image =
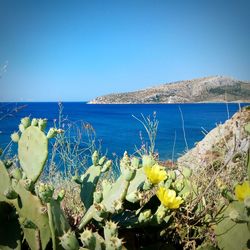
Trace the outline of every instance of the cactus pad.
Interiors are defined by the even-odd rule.
[[[30,126],[23,132],[20,139],[18,143],[18,154],[21,166],[29,179],[30,179],[34,182],[38,179],[43,170],[43,168],[47,159],[48,153],[48,140],[45,135],[39,128],[34,126]]]
[[[96,186],[98,182],[101,172],[101,167],[92,165],[86,172],[82,177],[81,191],[80,193],[81,199],[87,211],[90,207],[93,203],[93,193],[95,192]]]
[[[0,201],[7,201],[6,197],[4,193],[4,192],[10,188],[11,184],[11,182],[8,172],[5,167],[2,161],[0,161]]]
[[[217,237],[218,243],[219,248],[222,249],[228,250],[241,249],[247,249],[247,244],[250,240],[250,234],[247,225],[247,223],[237,223],[230,219],[230,213],[235,210],[241,215],[244,213],[244,203],[242,203],[235,201],[230,204],[223,214],[224,218],[215,228],[215,232]]]
[[[51,235],[50,231],[49,224],[48,216],[46,212],[46,207],[42,205],[42,204],[38,197],[37,197],[30,192],[25,189],[24,184],[24,180],[20,180],[15,187],[15,191],[19,194],[20,198],[19,202],[15,206],[17,211],[20,218],[29,219],[32,223],[36,225],[37,229],[39,230],[40,238],[42,249],[45,249],[50,239]],[[30,228],[26,228],[21,222],[21,226],[23,230],[25,238],[31,248],[32,249],[36,249],[37,245],[37,230]]]

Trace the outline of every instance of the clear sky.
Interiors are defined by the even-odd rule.
[[[181,0],[163,1],[143,0],[123,0],[106,1],[84,0],[80,1],[72,0],[0,0],[0,65],[8,61],[7,71],[3,74],[0,80],[0,101],[85,101],[100,95],[114,92],[129,91],[152,86],[162,83],[213,75],[223,75],[230,76],[243,80],[250,80],[250,0],[244,0]]]

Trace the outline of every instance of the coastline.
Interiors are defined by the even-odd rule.
[[[122,103],[120,102],[104,103],[100,102],[92,103],[91,101],[87,102],[86,103],[86,104],[93,105],[152,105],[164,105],[171,104],[169,105],[178,104],[236,104],[245,103],[243,104],[249,103],[250,105],[250,100],[241,100],[237,101],[232,101],[228,102],[222,101],[213,101],[193,102],[182,102],[168,103],[166,102],[156,103],[151,102],[139,103],[140,102],[136,103],[126,102]]]

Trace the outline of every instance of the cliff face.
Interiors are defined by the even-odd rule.
[[[211,165],[216,161],[220,160],[224,163],[233,156],[234,152],[237,152],[243,155],[245,154],[249,148],[250,142],[250,137],[244,129],[246,124],[250,123],[250,107],[243,109],[235,114],[232,118],[228,120],[223,124],[219,125],[208,133],[204,138],[204,139],[197,143],[197,145],[177,160],[179,167],[186,167],[196,169],[200,167],[204,168]],[[235,164],[235,162],[231,162],[230,164]]]
[[[151,103],[182,103],[205,102],[234,102],[232,101],[250,102],[250,82],[245,82],[230,78],[226,77],[218,76],[210,77],[189,80],[170,83],[164,84],[149,88],[132,92],[121,93],[117,94],[111,94],[95,98],[88,103],[92,104],[116,104]]]

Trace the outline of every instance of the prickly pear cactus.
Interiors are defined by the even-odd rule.
[[[45,249],[47,245],[50,240],[51,236],[47,211],[47,207],[43,205],[38,197],[34,195],[29,191],[25,189],[24,184],[25,186],[25,180],[20,180],[14,187],[15,191],[19,194],[19,199],[15,207],[18,213],[19,217],[19,221],[23,230],[25,238],[29,245],[31,249],[36,249],[39,241],[40,241],[42,249]],[[39,234],[39,239],[38,237]]]
[[[243,202],[236,201],[231,203],[226,209],[222,215],[222,220],[215,228],[216,237],[218,242],[218,245],[220,249],[228,250],[232,250],[236,249],[241,250],[248,249],[250,240],[250,231],[246,222],[244,222],[247,218],[245,207]]]
[[[60,202],[57,200],[51,199],[49,203],[47,205],[48,210],[49,222],[51,232],[53,247],[53,249],[62,249],[62,244],[61,246],[60,242],[59,238],[63,236],[66,231],[67,233],[70,229],[70,227],[60,207]],[[73,234],[71,237],[75,237]],[[76,239],[73,241],[77,241]]]
[[[42,172],[48,156],[48,139],[44,133],[38,127],[34,126],[31,125],[24,130],[23,131],[21,136],[18,142],[18,155],[20,163],[21,166],[24,171],[29,179],[30,179],[34,182],[36,182]]]
[[[80,192],[81,199],[86,209],[90,209],[89,208],[93,203],[93,193],[95,192],[96,186],[100,176],[101,172],[101,167],[99,166],[92,165],[86,172],[83,177],[82,179],[81,188],[81,194]]]
[[[11,185],[11,181],[7,170],[2,161],[0,161],[0,201],[7,201],[6,192],[10,187]]]
[[[79,248],[79,244],[75,236],[75,233],[70,230],[69,231],[64,233],[60,238],[60,244],[62,245],[63,249],[68,250],[78,250]]]
[[[108,182],[103,182],[103,190],[102,194],[103,194],[102,200],[100,204],[102,204],[97,208],[104,209],[108,213],[113,214],[120,213],[123,209],[123,204],[128,194],[132,194],[140,189],[145,181],[145,176],[144,172],[142,168],[138,168],[140,164],[136,164],[137,169],[132,165],[130,160],[126,152],[125,153],[123,158],[121,161],[121,167],[122,173],[116,181],[112,184]],[[95,215],[97,214],[96,207],[93,205],[89,207],[89,208],[83,218],[79,227],[80,230],[82,230],[90,220],[94,218],[95,220],[99,221],[102,219]],[[95,168],[99,166],[93,166],[90,168]],[[88,195],[84,193],[84,189],[83,188],[83,195]],[[130,172],[133,172],[132,178]],[[90,176],[89,174],[86,176]]]
[[[95,151],[92,156],[92,161],[93,165],[89,167],[87,171],[82,175],[80,177],[78,176],[74,176],[74,178],[73,178],[76,183],[80,185],[80,196],[86,210],[86,211],[93,205],[94,199],[94,192],[95,194],[97,184],[102,173],[104,173],[109,170],[109,169],[112,165],[112,161],[111,160],[107,160],[105,156],[104,156],[99,159],[99,155],[97,151]]]

